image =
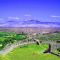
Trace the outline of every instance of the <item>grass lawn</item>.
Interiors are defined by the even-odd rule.
[[[60,60],[60,58],[51,54],[43,54],[42,52],[48,48],[48,45],[44,44],[39,46],[40,45],[32,44],[31,45],[27,45],[20,47],[15,48],[15,49],[6,55],[0,55],[0,60]]]

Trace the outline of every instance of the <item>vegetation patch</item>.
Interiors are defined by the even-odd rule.
[[[44,34],[37,34],[36,38],[42,40],[51,40],[55,41],[60,40],[60,32],[56,33],[52,33]]]
[[[19,40],[23,40],[27,38],[25,34],[16,34],[15,32],[11,33],[13,32],[0,32],[0,50],[6,46],[7,44],[14,43],[14,42]]]
[[[60,60],[60,58],[51,54],[44,54],[43,51],[48,48],[48,45],[47,44],[43,44],[39,46],[40,45],[32,44],[31,45],[27,45],[22,47],[23,48],[18,47],[6,55],[0,56],[0,60],[18,60],[16,59],[21,60]]]

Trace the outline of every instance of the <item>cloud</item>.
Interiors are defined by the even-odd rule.
[[[32,15],[28,14],[23,15],[25,16],[32,17],[30,16]]]
[[[21,18],[17,17],[8,17],[8,19],[14,19],[19,20]]]
[[[60,18],[60,16],[56,16],[52,15],[54,16],[50,16],[56,18]]]

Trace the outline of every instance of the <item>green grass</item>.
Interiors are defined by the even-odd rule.
[[[42,46],[37,45],[33,44],[35,45],[31,44],[33,45],[27,45],[20,47],[17,48],[12,51],[6,55],[0,55],[0,60],[60,60],[60,58],[51,54],[43,54],[43,51],[49,47],[45,44],[41,45]]]
[[[15,41],[22,40],[27,38],[25,34],[17,34],[13,32],[0,32],[0,43],[1,47],[0,45],[0,50],[6,46],[6,45],[10,43],[14,43]]]

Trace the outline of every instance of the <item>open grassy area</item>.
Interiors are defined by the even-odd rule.
[[[32,44],[30,45],[24,45],[16,48],[12,51],[10,52],[6,55],[0,55],[0,60],[60,60],[60,57],[58,57],[52,54],[44,54],[43,52],[48,49],[48,45],[46,44],[36,45],[38,44]],[[12,33],[6,32],[0,32],[0,50],[1,48],[1,47],[5,46],[5,44],[11,43],[15,41],[22,40],[28,37],[25,36],[27,35],[21,34]],[[60,37],[60,33],[54,33],[52,34],[44,34],[46,35],[42,34],[39,34],[37,37],[38,39],[45,40],[48,38],[48,40],[59,40],[60,39],[59,35]]]
[[[38,46],[40,45],[33,44],[35,45],[31,44],[33,45],[27,45],[20,47],[18,47],[6,55],[0,55],[0,60],[60,60],[60,58],[51,54],[43,54],[43,51],[47,49],[48,47],[49,46],[45,44]]]

